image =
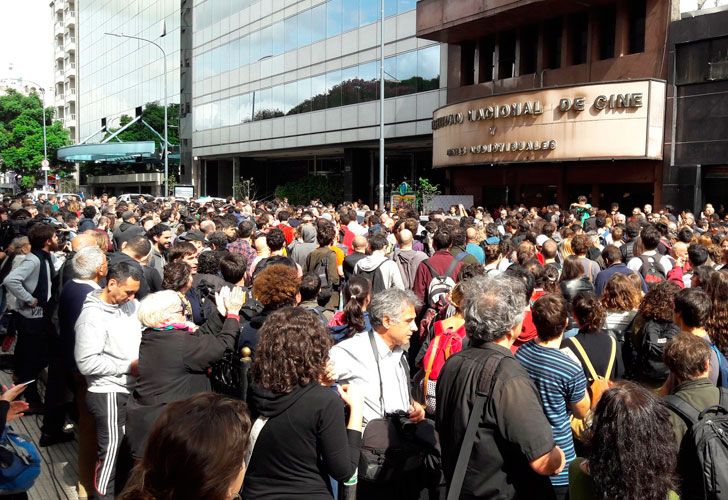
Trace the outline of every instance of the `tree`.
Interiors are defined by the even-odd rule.
[[[41,164],[44,155],[43,132],[43,112],[42,101],[36,93],[26,96],[9,88],[6,95],[0,97],[0,169],[4,172],[13,171],[21,176],[20,184],[23,188],[32,189],[42,175]],[[53,120],[53,108],[46,108],[46,132],[47,152],[52,172],[63,175],[73,172],[73,166],[57,162],[57,149],[70,143],[69,132],[63,128],[61,122]]]
[[[423,213],[429,209],[429,204],[434,198],[440,194],[440,190],[439,185],[431,183],[429,179],[420,177],[414,191],[416,194],[418,205]]]
[[[142,173],[150,170],[151,159],[149,162],[129,163],[115,164],[112,169],[106,163],[85,162],[81,165],[80,170],[82,177],[115,174],[121,174]],[[139,121],[117,136],[123,142],[138,141],[153,141],[157,150],[162,151],[162,140],[147,127]],[[164,133],[164,107],[155,102],[149,102],[144,107],[141,118],[163,137]],[[170,144],[170,153],[179,149],[179,104],[168,104],[168,140]],[[128,115],[122,115],[119,120],[120,126],[109,130],[104,137],[106,138],[130,122],[134,119]],[[163,171],[163,159],[153,168],[157,171]],[[176,174],[170,166],[170,177],[176,179]]]

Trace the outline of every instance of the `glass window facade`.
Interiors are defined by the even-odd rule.
[[[255,121],[372,101],[379,98],[379,60],[374,60],[357,65],[335,70],[260,90],[196,106],[194,116],[194,131],[200,131]],[[438,44],[421,49],[402,53],[385,59],[385,98],[439,89],[440,69],[440,48]],[[230,110],[221,115],[220,109]]]
[[[280,21],[196,56],[209,59],[209,64],[193,73],[196,82],[236,68],[226,56],[234,51],[240,51],[240,65],[252,63],[264,57],[276,56],[378,21],[379,15],[379,2],[370,0],[331,0]],[[209,0],[194,7],[194,31],[199,31],[257,2],[237,0]],[[416,0],[385,0],[385,16],[398,15],[416,8]]]
[[[117,128],[120,116],[124,114],[133,116],[136,107],[152,102],[164,103],[164,59],[161,51],[152,45],[144,42],[104,35],[105,32],[126,34],[150,39],[161,45],[166,52],[167,94],[169,104],[180,102],[180,3],[167,0],[129,0],[122,2],[104,1],[78,2],[78,24],[85,27],[78,31],[78,49],[79,137],[84,139],[100,129],[100,120],[105,117],[110,128]],[[197,59],[200,69],[212,74],[212,57]],[[159,23],[163,18],[166,23],[167,36],[159,39]]]

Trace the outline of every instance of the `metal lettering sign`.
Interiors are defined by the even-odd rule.
[[[589,159],[661,159],[664,121],[665,83],[657,80],[640,80],[570,87],[565,87],[488,97],[450,105],[436,110],[431,124],[433,132],[433,167],[491,163],[571,161]]]

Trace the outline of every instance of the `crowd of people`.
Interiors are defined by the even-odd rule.
[[[124,201],[105,195],[74,201],[20,196],[0,204],[2,351],[13,352],[15,388],[5,391],[0,409],[8,421],[22,414],[42,414],[41,448],[78,439],[80,482],[90,497],[132,499],[331,499],[506,498],[607,499],[728,498],[728,448],[723,433],[728,431],[728,223],[709,203],[700,214],[643,206],[625,216],[615,202],[607,209],[590,206],[584,196],[568,207],[453,207],[420,216],[405,208],[391,213],[371,209],[362,203],[291,205],[285,201],[216,200],[200,203],[171,199]]]

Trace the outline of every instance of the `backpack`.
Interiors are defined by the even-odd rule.
[[[649,289],[656,284],[666,281],[667,277],[661,265],[651,256],[640,255],[638,258],[642,261],[642,265],[639,271],[648,287]]]
[[[467,252],[461,252],[458,256],[454,257],[442,275],[438,274],[436,270],[431,265],[428,260],[422,262],[429,270],[431,274],[431,279],[427,289],[426,298],[426,302],[430,307],[435,308],[442,297],[446,297],[455,285],[455,280],[451,275],[457,266],[458,263],[468,255]]]
[[[362,276],[370,282],[372,295],[381,292],[387,288],[381,268],[388,260],[385,259],[378,265],[374,269],[366,271],[359,267],[357,267],[354,274],[357,276]]]
[[[721,387],[719,405],[700,411],[675,394],[664,397],[665,404],[684,421],[688,429],[681,442],[678,457],[678,468],[682,481],[680,491],[681,498],[724,499],[728,490],[728,421],[728,390]]]
[[[573,337],[570,339],[576,349],[579,353],[583,362],[589,373],[590,382],[588,388],[591,403],[590,406],[590,413],[585,418],[580,419],[570,415],[570,425],[575,438],[579,440],[583,440],[587,430],[591,424],[592,417],[591,412],[596,406],[605,391],[609,389],[611,385],[610,378],[616,357],[616,339],[610,335],[611,349],[609,361],[607,369],[604,375],[597,374],[588,356],[579,341]]]
[[[321,290],[328,289],[332,289],[333,285],[328,277],[328,267],[329,255],[335,252],[329,250],[324,257],[320,258],[316,264],[313,269],[313,273],[318,276],[321,282]]]
[[[422,360],[422,364],[424,371],[424,377],[422,381],[422,393],[425,397],[425,401],[426,409],[429,414],[435,414],[436,408],[436,385],[439,374],[447,359],[452,355],[462,350],[463,339],[465,335],[465,331],[464,326],[457,330],[450,328],[443,330],[440,322],[436,322],[434,328],[434,336],[431,341]]]
[[[10,426],[6,426],[0,438],[0,495],[23,493],[31,489],[41,470],[41,460],[38,450],[28,437],[17,434]]]
[[[666,329],[661,328],[656,333],[653,328],[647,329],[643,327],[643,337],[637,353],[637,370],[641,376],[651,380],[659,381],[663,381],[669,376],[669,370],[664,363],[663,358],[664,350],[669,341],[673,339],[680,331],[678,327],[671,323]]]
[[[719,366],[719,376],[717,384],[718,387],[728,387],[728,361],[721,351],[718,348],[715,344],[711,343],[710,346],[715,353],[718,360]]]

